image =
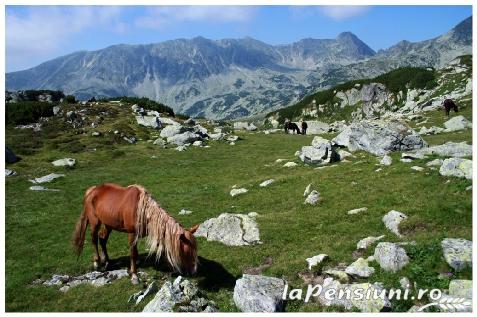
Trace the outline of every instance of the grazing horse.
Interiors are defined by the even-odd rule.
[[[295,123],[291,122],[286,122],[284,126],[285,129],[285,133],[288,134],[288,131],[291,130],[298,134],[301,134],[299,127]]]
[[[451,108],[452,109],[457,113],[458,112],[458,108],[456,104],[454,103],[452,99],[445,99],[443,103],[443,106],[445,110],[447,116],[449,116]]]
[[[136,264],[138,255],[137,244],[138,239],[147,236],[147,243],[149,250],[149,255],[156,252],[155,261],[159,261],[163,253],[174,270],[182,274],[195,274],[197,270],[197,245],[193,233],[197,230],[198,224],[186,230],[160,206],[141,185],[131,185],[125,188],[115,184],[103,184],[91,187],[85,192],[83,203],[84,207],[82,214],[77,222],[72,241],[75,252],[79,257],[83,249],[87,225],[90,225],[92,243],[94,248],[93,262],[96,270],[99,266],[99,260],[107,267],[109,260],[106,247],[108,238],[112,230],[128,233],[128,237],[130,249],[130,268],[131,280],[134,285],[139,283]],[[98,237],[101,248],[101,258],[98,252]],[[100,232],[100,225],[104,226]]]

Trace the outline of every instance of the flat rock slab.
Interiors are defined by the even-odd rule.
[[[433,146],[416,151],[416,153],[419,153],[423,155],[436,155],[448,157],[468,157],[472,156],[472,145],[470,145],[465,142],[458,142],[460,143],[452,142],[446,142],[445,144]]]
[[[447,238],[441,241],[441,245],[443,250],[443,254],[446,261],[449,265],[457,271],[460,271],[467,267],[472,267],[472,241],[467,240],[463,239]]]
[[[345,269],[345,273],[346,273],[350,275],[359,277],[364,278],[366,278],[370,276],[375,272],[375,268],[368,266],[368,261],[363,258],[358,258],[356,261],[351,264]]]
[[[45,186],[36,185],[34,186],[29,187],[30,190],[35,191],[60,191],[57,189],[50,189],[43,187]]]
[[[51,279],[47,280],[37,280],[32,283],[36,285],[57,286],[61,286],[60,291],[63,292],[67,292],[71,288],[77,286],[81,284],[89,284],[98,287],[109,284],[114,280],[123,278],[129,276],[127,269],[121,269],[117,270],[109,271],[104,272],[94,271],[81,275],[73,277],[66,275],[53,275]],[[138,273],[143,276],[148,275],[143,272]]]
[[[207,299],[198,288],[196,284],[180,276],[178,276],[172,283],[169,281],[165,282],[161,288],[156,294],[154,298],[144,307],[143,312],[217,312],[218,310],[214,302]]]
[[[395,243],[385,242],[381,242],[375,247],[374,258],[379,264],[382,269],[386,271],[397,272],[409,263],[409,258],[406,253],[406,252],[402,247]]]
[[[49,182],[57,178],[65,177],[65,175],[64,174],[60,174],[52,173],[45,176],[33,179],[34,180],[28,180],[31,182],[35,184],[39,184]]]
[[[438,172],[443,176],[449,176],[470,179],[472,179],[472,160],[465,159],[459,158],[451,158],[444,160]]]
[[[358,208],[347,211],[347,214],[351,215],[352,214],[357,214],[361,212],[367,211],[369,209],[366,207],[360,207],[362,208]]]
[[[67,166],[71,167],[75,165],[76,164],[76,160],[72,158],[64,158],[52,162],[53,165],[58,167],[61,166]]]
[[[243,312],[278,312],[283,310],[283,301],[282,296],[286,283],[283,279],[259,275],[252,275],[244,274],[240,279],[236,281],[233,297],[236,306]]]
[[[366,249],[371,245],[376,242],[384,238],[386,236],[384,235],[380,235],[382,236],[375,237],[373,236],[367,237],[361,240],[357,243],[357,248],[358,250],[362,249]]]
[[[238,246],[258,244],[260,243],[259,229],[254,217],[250,215],[223,213],[216,218],[212,218],[207,220],[201,224],[195,234],[198,237],[205,237],[209,241],[217,241],[230,246]]]
[[[234,197],[241,194],[248,192],[249,191],[245,188],[234,188],[230,191],[230,195],[233,197]]]
[[[399,237],[403,237],[399,231],[399,225],[404,219],[408,219],[406,215],[400,212],[395,210],[392,210],[386,214],[382,219],[382,220],[386,227],[388,229]]]
[[[298,164],[294,162],[288,162],[286,163],[282,166],[290,168],[291,167],[296,167]]]
[[[268,186],[274,182],[276,180],[272,179],[270,179],[268,180],[264,181],[258,185],[261,187],[265,187]]]

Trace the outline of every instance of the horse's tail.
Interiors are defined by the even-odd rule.
[[[80,256],[84,247],[85,235],[88,223],[88,219],[87,214],[93,207],[92,201],[92,197],[91,193],[96,188],[94,186],[87,189],[85,193],[83,202],[84,208],[82,213],[76,224],[72,239],[72,242],[75,254],[78,256]]]

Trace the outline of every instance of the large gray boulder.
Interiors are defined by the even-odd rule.
[[[248,215],[238,214],[223,213],[216,218],[212,218],[207,220],[201,224],[195,234],[198,237],[205,237],[209,241],[217,241],[230,246],[240,246],[257,244],[261,243],[260,239],[258,226],[253,216]]]
[[[452,118],[444,123],[445,129],[446,127],[445,132],[451,132],[461,130],[468,128],[472,128],[472,123],[463,116],[459,115]]]
[[[258,275],[254,275],[244,274],[236,283],[234,290],[233,298],[236,305],[242,312],[278,312],[283,310],[283,301],[282,296],[286,283],[283,279]]]
[[[5,159],[6,163],[10,163],[9,164],[18,162],[19,160],[19,158],[15,155],[13,151],[7,147],[5,147]]]
[[[304,163],[309,164],[326,164],[334,162],[339,160],[339,156],[334,145],[328,140],[318,136],[313,139],[311,146],[303,146],[299,153],[299,157]]]
[[[216,312],[217,308],[214,302],[207,300],[194,283],[180,276],[178,276],[173,283],[166,281],[159,291],[158,291],[153,299],[144,307],[143,312]]]
[[[186,132],[172,136],[167,138],[167,142],[170,143],[174,144],[179,146],[187,144],[190,144],[196,141],[202,140],[202,138],[199,134],[188,131],[186,131]]]
[[[467,240],[463,239],[447,238],[441,241],[441,245],[443,250],[443,254],[446,261],[449,265],[457,271],[460,271],[467,267],[472,267],[472,241]]]
[[[408,125],[401,121],[363,120],[364,121],[355,122],[347,127],[336,137],[331,141],[335,144],[346,147],[351,151],[363,150],[376,155],[382,156],[392,151],[403,151],[416,150],[427,146],[427,144],[416,131],[412,130]]]
[[[443,176],[450,176],[469,179],[472,179],[472,160],[465,159],[459,158],[450,158],[444,160],[440,168],[439,173]]]
[[[138,124],[143,126],[155,129],[160,129],[162,126],[161,122],[158,117],[154,116],[144,116],[140,115],[135,117]]]
[[[386,271],[397,272],[409,263],[409,258],[406,253],[406,252],[402,247],[395,243],[385,242],[379,242],[375,249],[374,258],[379,264],[382,269]]]

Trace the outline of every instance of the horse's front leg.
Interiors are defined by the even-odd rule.
[[[137,269],[136,265],[138,254],[137,246],[135,237],[135,233],[130,233],[128,234],[128,238],[130,249],[131,254],[130,257],[130,267],[131,281],[133,285],[139,284],[139,279],[137,275]]]

